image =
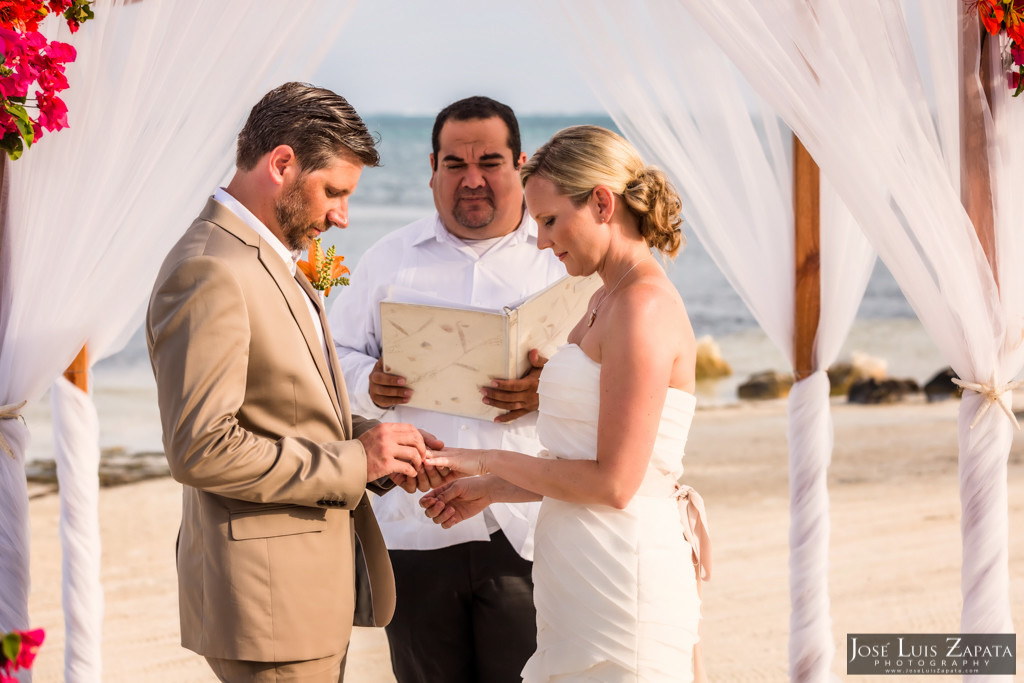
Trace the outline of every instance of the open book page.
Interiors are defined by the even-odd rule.
[[[533,348],[541,348],[542,355],[549,356],[583,315],[588,299],[600,285],[599,277],[565,278],[529,298],[515,308],[492,312],[478,309],[385,300],[380,303],[384,371],[405,377],[414,394],[408,405],[435,411],[489,420],[502,412],[481,402],[480,388],[494,379],[507,379],[523,376],[529,369],[528,351]]]
[[[585,314],[588,301],[602,284],[598,275],[594,274],[587,277],[566,277],[532,297],[518,307],[517,341],[513,344],[516,351],[512,375],[518,377],[524,375],[531,367],[528,356],[530,349],[538,349],[542,357],[549,358],[559,346],[565,343],[568,334]]]

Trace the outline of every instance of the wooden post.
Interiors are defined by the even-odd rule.
[[[987,36],[976,16],[973,21],[959,21],[960,69],[961,76],[959,84],[961,183],[961,199],[967,213],[972,222],[997,284],[999,280],[996,261],[992,187],[989,163],[987,134],[984,121],[985,105],[991,105],[991,88],[997,85],[992,82],[993,75],[985,55],[985,41],[995,45],[999,36]],[[981,56],[979,79],[974,76],[978,52]],[[977,49],[980,42],[982,49]]]
[[[3,260],[4,238],[4,233],[6,225],[7,215],[6,197],[3,190],[4,186],[4,179],[8,158],[5,152],[0,151],[0,267],[7,267]],[[0,292],[2,292],[2,288],[4,284],[2,276],[0,278]]]
[[[796,381],[802,380],[816,370],[813,355],[814,344],[820,316],[820,172],[818,166],[795,134],[793,140],[795,251],[794,347],[794,376]]]
[[[88,372],[89,366],[88,362],[87,345],[83,345],[82,349],[70,365],[64,372],[64,377],[77,387],[84,392],[88,392]]]

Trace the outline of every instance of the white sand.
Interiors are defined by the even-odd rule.
[[[957,488],[956,401],[930,405],[916,401],[875,407],[834,404],[835,448],[830,476],[832,534],[829,584],[836,653],[832,668],[842,679],[872,681],[875,677],[846,677],[845,634],[872,632],[959,632],[960,607],[960,511]],[[688,481],[701,491],[708,505],[715,555],[714,578],[705,588],[704,633],[706,665],[712,681],[786,681],[789,607],[788,564],[788,494],[785,402],[772,402],[698,411],[687,450]],[[179,647],[173,548],[180,515],[180,487],[169,479],[103,490],[100,498],[106,607],[103,657],[104,681],[213,681],[203,659]],[[63,621],[60,604],[60,554],[57,525],[59,502],[51,494],[31,502],[33,591],[30,600],[32,623],[48,632],[35,666],[36,682],[63,680]],[[1014,442],[1009,464],[1011,608],[1018,632],[1024,623],[1024,544],[1019,541],[1024,522],[1024,446],[1018,436]],[[346,681],[373,683],[392,681],[382,630],[359,629],[353,640]],[[952,676],[929,676],[930,681],[960,680]]]

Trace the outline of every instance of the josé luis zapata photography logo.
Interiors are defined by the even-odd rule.
[[[847,634],[847,673],[865,675],[963,674],[1012,675],[1016,673],[1015,656],[1015,634]]]

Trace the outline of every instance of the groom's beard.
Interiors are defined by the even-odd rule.
[[[331,226],[325,221],[321,223],[308,214],[307,203],[304,192],[305,184],[305,178],[300,178],[284,188],[282,195],[275,203],[274,210],[276,219],[281,228],[287,247],[293,251],[302,251],[308,249],[316,235],[315,231],[326,232]]]

